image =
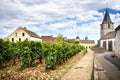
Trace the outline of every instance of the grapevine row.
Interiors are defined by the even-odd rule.
[[[9,60],[13,60],[13,64],[16,64],[16,59],[20,59],[21,63],[21,68],[24,68],[34,66],[38,63],[42,63],[42,59],[45,58],[46,68],[47,69],[55,69],[57,65],[58,65],[65,62],[70,58],[82,50],[86,53],[86,49],[82,46],[78,44],[69,43],[65,42],[61,43],[43,43],[35,41],[31,41],[15,42],[3,41],[4,40],[0,39],[0,64],[4,64],[4,62]],[[38,61],[37,63],[35,62]]]

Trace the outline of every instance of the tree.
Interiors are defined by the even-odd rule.
[[[57,42],[63,42],[63,35],[62,34],[58,34],[58,35],[55,40]]]
[[[85,40],[88,40],[88,37],[86,35]]]

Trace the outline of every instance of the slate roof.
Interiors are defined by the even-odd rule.
[[[80,43],[87,44],[95,44],[95,41],[93,40],[80,40]]]
[[[113,23],[111,20],[110,16],[109,15],[108,9],[107,8],[103,19],[102,25],[104,23]]]
[[[25,28],[20,27],[17,29],[21,29],[24,30],[27,34],[28,32],[28,35],[32,36],[30,37],[40,38],[39,35],[38,35],[35,33],[29,30],[24,27]]]
[[[115,33],[116,35],[115,31],[112,31],[108,33],[102,38],[101,37],[101,41],[103,39],[108,39],[115,38]]]
[[[116,33],[120,28],[120,24],[119,26],[115,28]]]

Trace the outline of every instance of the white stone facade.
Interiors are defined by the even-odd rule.
[[[106,51],[115,51],[115,38],[110,38],[112,39],[106,39],[100,40],[100,47],[102,47],[106,49]],[[111,42],[111,46],[110,47],[109,42]]]

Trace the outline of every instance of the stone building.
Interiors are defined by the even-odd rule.
[[[42,42],[55,42],[55,40],[56,38],[52,36],[41,36]]]
[[[117,28],[116,26],[115,32],[116,30],[115,43],[115,54],[119,59],[120,57],[120,24]]]
[[[95,46],[95,41],[93,40],[87,40],[89,39],[81,40],[78,35],[75,39],[67,39],[64,41],[69,42],[77,42],[81,45],[87,47],[91,47]]]
[[[5,38],[5,40],[8,40],[12,42],[20,41],[29,40],[27,41],[31,40],[36,41],[41,41],[40,37],[38,37],[40,36],[35,33],[29,30],[25,27],[24,28],[20,27],[18,27],[15,31]]]
[[[114,27],[114,23],[112,22],[107,9],[106,9],[104,17],[100,27],[100,38],[99,43],[100,47],[106,48],[104,49],[107,51],[114,51],[115,47],[114,49],[115,34]]]
[[[87,47],[91,47],[95,46],[95,41],[93,40],[80,40],[80,44],[83,46]]]

